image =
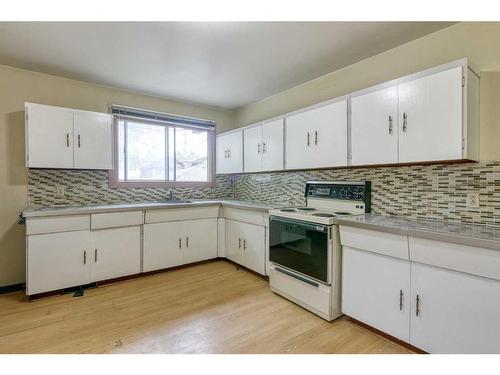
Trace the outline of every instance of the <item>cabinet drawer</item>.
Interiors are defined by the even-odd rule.
[[[86,214],[87,215],[72,215],[64,216],[42,217],[26,218],[26,235],[49,233],[73,231],[90,229],[90,215]]]
[[[91,229],[97,229],[119,227],[132,226],[139,225],[143,224],[143,211],[131,211],[129,212],[119,212],[107,213],[91,214]]]
[[[217,218],[219,215],[219,205],[212,206],[197,207],[183,208],[172,208],[153,210],[147,210],[145,214],[145,223],[154,223],[175,221],[188,220],[192,220],[210,218]]]
[[[223,215],[225,219],[228,219],[243,222],[257,225],[262,226],[268,226],[268,215],[267,211],[257,210],[240,209],[229,207],[223,207]]]
[[[340,238],[342,246],[348,246],[354,248],[373,252],[402,259],[409,259],[408,246],[408,240],[406,236],[388,233],[340,225]]]
[[[409,237],[409,243],[410,257],[411,261],[422,263],[452,270],[494,279],[500,281],[500,251],[450,243],[419,238]]]

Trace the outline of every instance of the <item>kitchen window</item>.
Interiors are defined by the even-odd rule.
[[[190,187],[213,186],[215,172],[214,157],[215,124],[211,121],[148,111],[120,106],[112,106],[111,110],[114,116],[115,169],[110,172],[110,187]]]

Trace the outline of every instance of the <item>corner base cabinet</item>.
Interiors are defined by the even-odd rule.
[[[226,249],[226,257],[231,260],[243,266],[260,274],[264,275],[266,266],[265,247],[266,242],[265,237],[265,232],[266,228],[262,226],[226,219],[225,222]]]

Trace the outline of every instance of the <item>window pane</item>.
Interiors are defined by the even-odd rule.
[[[131,122],[127,122],[127,180],[165,180],[165,127],[161,126]]]
[[[124,164],[125,156],[125,152],[124,131],[124,121],[119,121],[118,124],[118,169],[119,167],[118,176],[119,180],[124,180],[125,178],[125,162]]]
[[[208,181],[208,135],[206,131],[195,130],[180,128],[176,128],[175,137],[176,172],[176,181]]]

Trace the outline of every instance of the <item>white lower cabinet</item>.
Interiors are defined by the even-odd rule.
[[[409,315],[410,271],[410,261],[399,259],[355,249],[344,246],[342,256],[342,311],[346,314],[404,341],[409,342]]]
[[[143,261],[143,271],[145,272],[177,266],[184,264],[218,257],[217,256],[217,218],[167,222],[162,223],[146,224],[144,226]]]
[[[266,253],[265,249],[266,241],[265,227],[232,220],[226,218],[225,225],[226,257],[231,260],[239,264],[260,274],[265,274]]]
[[[91,238],[92,244],[90,257],[91,267],[91,281],[95,282],[108,279],[141,273],[141,231],[140,226],[108,229],[96,230],[91,232]]]
[[[90,283],[91,279],[91,273],[90,230],[31,235],[27,236],[27,294],[31,295]]]
[[[431,353],[500,353],[500,281],[416,263],[412,263],[411,268],[412,301],[411,318],[411,332],[410,343],[415,346]]]

